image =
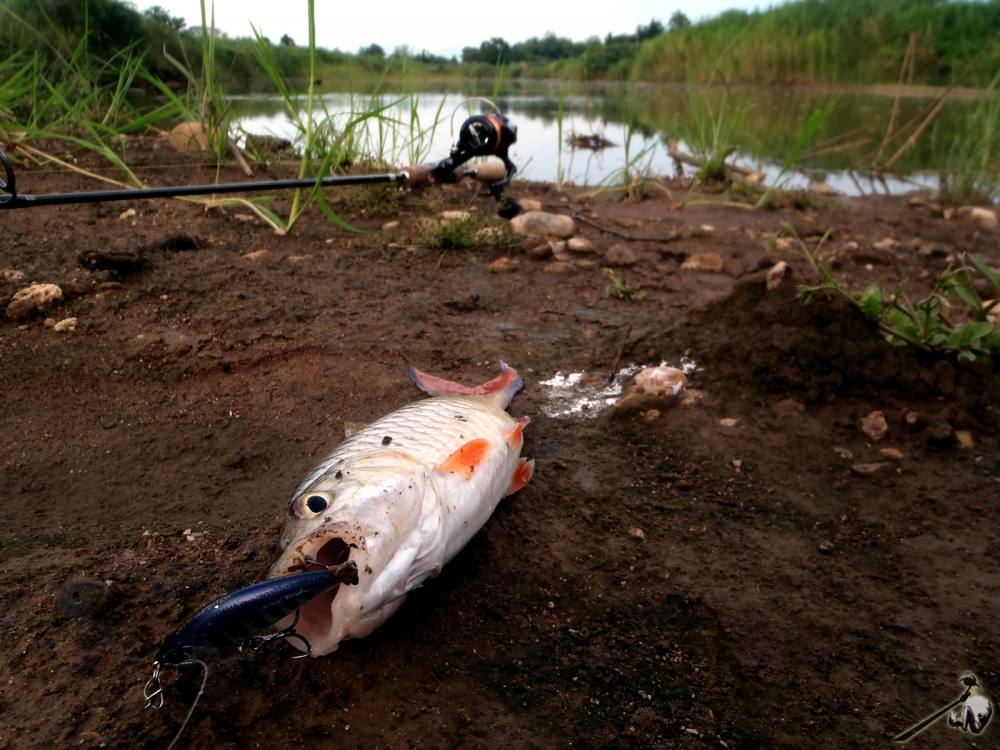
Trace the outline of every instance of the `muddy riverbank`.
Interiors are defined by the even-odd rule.
[[[984,370],[891,347],[856,311],[828,299],[802,305],[795,285],[812,280],[794,248],[771,237],[786,220],[809,242],[826,232],[839,279],[853,288],[905,278],[918,290],[962,251],[1000,266],[1000,234],[961,214],[948,218],[904,198],[811,197],[803,207],[767,212],[709,204],[679,208],[665,194],[636,203],[528,183],[510,190],[557,213],[577,212],[577,253],[488,232],[462,250],[433,247],[426,224],[445,210],[466,210],[504,231],[491,199],[462,184],[400,199],[358,187],[332,194],[335,208],[363,232],[346,232],[314,212],[283,238],[243,208],[209,209],[176,200],[2,212],[0,302],[31,282],[57,284],[64,296],[33,315],[0,321],[0,585],[4,593],[0,621],[0,748],[166,746],[197,692],[197,674],[169,675],[165,710],[143,710],[142,689],[161,638],[212,597],[262,577],[275,557],[278,526],[297,481],[341,440],[347,423],[367,422],[419,396],[406,377],[407,365],[472,384],[492,377],[499,357],[520,369],[527,384],[511,411],[532,416],[523,452],[538,462],[532,484],[506,501],[464,551],[374,635],[317,660],[291,661],[289,649],[270,648],[249,659],[227,654],[212,663],[206,691],[181,744],[191,747],[606,747],[643,748],[874,747],[959,693],[958,675],[971,668],[1000,697],[1000,619],[998,379]],[[549,381],[560,371],[606,381],[612,369],[693,360],[690,385],[703,395],[696,403],[624,420],[600,413],[551,417]],[[140,143],[132,149],[137,171],[152,182],[212,180],[215,171]],[[18,171],[20,190],[40,192],[92,187],[79,176],[36,168]],[[912,746],[969,748],[968,738],[939,725]],[[859,425],[873,411],[882,411],[888,432],[876,442]],[[792,276],[768,292],[764,274],[782,260]],[[607,266],[635,295],[607,296]],[[48,327],[73,316],[74,331]],[[182,168],[141,171],[166,160]]]

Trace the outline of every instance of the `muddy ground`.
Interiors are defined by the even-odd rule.
[[[797,209],[757,211],[706,204],[676,209],[665,196],[632,203],[520,183],[511,192],[631,236],[683,236],[672,243],[629,240],[582,222],[578,229],[599,251],[562,264],[484,242],[463,251],[426,247],[421,221],[447,209],[469,209],[499,225],[490,199],[464,186],[432,189],[402,201],[364,187],[338,191],[336,208],[365,232],[352,235],[311,212],[290,236],[279,237],[242,207],[213,210],[174,200],[1,212],[0,266],[24,272],[22,281],[0,280],[0,302],[31,281],[61,284],[66,299],[25,320],[0,320],[0,587],[0,748],[166,746],[198,691],[197,673],[167,674],[165,709],[144,711],[142,693],[158,643],[182,620],[215,596],[263,577],[275,555],[278,527],[295,484],[342,438],[346,422],[367,422],[419,396],[406,378],[407,364],[472,384],[491,377],[501,356],[526,375],[511,412],[531,415],[524,452],[538,461],[532,484],[506,500],[464,551],[375,634],[324,658],[295,661],[280,643],[249,659],[226,653],[212,662],[207,688],[180,745],[190,747],[455,748],[459,747],[796,748],[888,747],[891,736],[960,693],[959,674],[971,668],[1000,699],[999,382],[989,372],[891,347],[853,309],[824,299],[804,307],[794,285],[811,279],[793,247],[767,239],[786,220],[813,242],[828,228],[839,277],[853,287],[907,277],[918,287],[964,250],[1000,265],[999,233],[898,199],[813,197]],[[664,410],[658,418],[550,418],[544,381],[559,371],[602,377],[628,363],[678,362],[685,355],[699,364],[690,385],[704,394],[698,405]],[[140,143],[128,155],[152,183],[212,180],[215,171]],[[606,297],[601,253],[618,242],[637,257],[618,271],[645,300]],[[25,193],[94,187],[79,176],[35,166],[17,174]],[[995,747],[998,726],[975,740],[938,724],[910,747]],[[859,428],[860,419],[875,409],[885,413],[889,433],[876,444]],[[685,258],[709,251],[724,256],[719,273],[682,270]],[[791,281],[768,293],[762,274],[780,259],[793,267]],[[109,250],[141,258],[137,268],[101,271]],[[77,330],[58,333],[44,323],[76,316]]]

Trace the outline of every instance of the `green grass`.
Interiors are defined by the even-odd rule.
[[[774,85],[778,83],[894,83],[898,78],[899,64],[912,31],[918,34],[913,83],[944,85],[952,83],[960,71],[967,85],[985,84],[1000,67],[1000,3],[990,0],[985,2],[926,0],[800,0],[753,13],[733,10],[686,27],[674,29],[642,43],[629,72],[633,80],[684,81],[690,64],[719,60],[732,82]]]
[[[936,127],[932,137],[936,147],[943,150],[945,166],[940,176],[940,191],[942,200],[953,205],[962,205],[970,203],[987,203],[1000,197],[1000,74],[996,75],[986,92],[976,103],[969,115],[958,122],[955,128],[944,129]]]
[[[470,212],[467,216],[449,220],[427,221],[424,225],[419,237],[420,244],[431,249],[448,250],[467,250],[482,244],[483,235],[479,234],[489,225],[487,219],[481,215]]]
[[[870,285],[861,292],[849,292],[834,278],[831,267],[822,265],[818,260],[819,252],[829,234],[825,235],[813,249],[808,248],[790,224],[782,224],[782,230],[793,238],[803,256],[818,278],[819,284],[799,286],[800,297],[808,303],[816,294],[827,294],[845,299],[875,324],[888,342],[900,346],[911,346],[930,353],[952,355],[959,360],[993,365],[1000,357],[1000,328],[989,320],[989,314],[1000,302],[1000,274],[975,256],[967,256],[956,266],[950,266],[936,277],[934,289],[924,297],[913,300],[907,293],[905,280],[900,282],[889,292],[879,283]],[[993,301],[987,302],[976,289],[976,278],[982,279],[991,289]]]
[[[693,153],[702,163],[697,175],[701,181],[726,180],[726,162],[736,150],[738,140],[749,105],[733,105],[728,85],[720,89],[708,88],[688,83],[688,98],[689,118],[681,130],[682,137]]]
[[[640,302],[645,299],[648,295],[647,291],[634,288],[627,282],[623,276],[618,276],[612,268],[603,267],[602,272],[608,280],[608,282],[604,289],[604,296],[607,298],[612,298],[636,302]]]

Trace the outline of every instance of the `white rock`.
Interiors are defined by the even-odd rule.
[[[61,300],[63,296],[62,290],[56,284],[44,283],[36,283],[22,289],[15,293],[7,308],[7,315],[12,318],[20,318],[28,315],[49,302]]]
[[[137,212],[134,208],[130,208],[123,212],[119,216],[119,221],[126,221],[137,216]]]
[[[397,219],[392,221],[388,221],[383,224],[381,228],[382,232],[389,232],[394,230],[400,226],[400,223]]]
[[[449,222],[465,220],[469,218],[471,214],[467,211],[459,210],[450,210],[448,211],[444,211],[439,214],[440,219],[445,222]]]
[[[185,122],[178,124],[168,135],[170,147],[179,152],[203,151],[208,149],[208,143],[204,128],[199,122]]]
[[[520,199],[518,202],[522,212],[541,211],[543,210],[543,205],[541,201],[533,199]]]
[[[546,236],[560,238],[568,238],[574,235],[576,230],[575,223],[571,217],[539,211],[530,211],[514,217],[511,221],[511,226],[515,233],[522,235]]]
[[[69,317],[54,324],[53,330],[57,332],[72,332],[76,330],[77,324],[77,317]]]
[[[767,290],[772,291],[781,287],[786,279],[791,276],[791,269],[785,261],[779,261],[767,272],[766,279]]]
[[[685,389],[687,382],[684,372],[677,368],[661,365],[662,366],[645,368],[635,375],[635,385],[644,392],[656,395],[665,395],[676,396]]]
[[[581,236],[576,236],[571,238],[567,242],[567,249],[571,252],[581,254],[585,254],[594,252],[594,247],[592,242],[586,238]]]
[[[998,216],[996,211],[992,209],[976,206],[966,206],[958,209],[958,215],[970,219],[984,229],[994,229],[998,228]]]

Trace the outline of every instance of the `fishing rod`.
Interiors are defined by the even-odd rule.
[[[460,126],[458,139],[451,149],[449,156],[434,164],[407,167],[395,172],[377,174],[329,176],[322,178],[288,179],[232,183],[202,184],[59,193],[33,194],[17,193],[15,169],[7,154],[0,147],[0,162],[5,177],[0,178],[0,210],[72,204],[99,203],[103,202],[310,188],[392,183],[416,187],[432,183],[449,183],[468,176],[488,183],[491,194],[500,202],[499,214],[505,218],[512,218],[518,211],[517,203],[503,196],[503,190],[510,182],[517,168],[509,159],[509,149],[517,140],[517,128],[504,115],[498,114],[472,115]],[[472,158],[494,156],[502,160],[502,165],[487,163],[459,169]]]

